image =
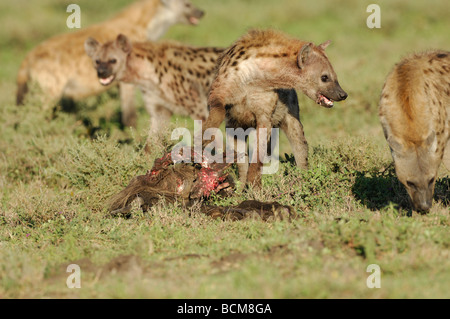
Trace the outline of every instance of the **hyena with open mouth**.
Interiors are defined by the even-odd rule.
[[[267,140],[259,140],[260,129],[267,129],[270,134],[270,128],[279,127],[285,132],[291,144],[297,165],[303,168],[307,168],[307,160],[308,148],[298,113],[298,102],[296,90],[302,92],[318,104],[328,108],[332,107],[335,101],[340,101],[347,98],[347,94],[340,86],[333,68],[326,55],[324,50],[329,45],[329,41],[317,46],[312,43],[298,40],[276,31],[270,30],[253,30],[243,36],[227,49],[218,62],[216,76],[212,84],[208,101],[210,113],[204,129],[217,128],[226,119],[226,128],[256,128],[257,132],[258,148],[267,148]],[[254,152],[258,158],[252,160],[249,167],[247,163],[239,164],[239,179],[243,182],[260,184],[262,163],[258,156],[260,150]]]
[[[101,44],[96,39],[88,38],[85,43],[86,54],[91,57],[94,67],[97,71],[98,81],[103,85],[108,85],[115,81],[119,81],[135,85],[141,89],[146,109],[150,115],[150,132],[149,136],[161,130],[164,124],[168,123],[172,114],[189,116],[195,120],[206,120],[208,115],[207,100],[209,89],[213,79],[216,62],[224,49],[213,47],[193,47],[169,41],[153,42],[132,42],[125,36],[120,33],[115,40]]]

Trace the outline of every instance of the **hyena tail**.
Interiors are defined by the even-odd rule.
[[[18,73],[16,82],[17,82],[16,104],[17,105],[23,105],[25,97],[28,92],[28,87],[29,77],[28,66],[26,60],[22,63]]]

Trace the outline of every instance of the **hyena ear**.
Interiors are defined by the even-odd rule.
[[[389,146],[393,152],[397,153],[401,153],[403,149],[403,148],[402,144],[397,141],[396,139],[391,136],[387,139]]]
[[[437,147],[437,142],[436,135],[435,131],[432,131],[425,141],[425,146],[427,149],[428,150],[432,152],[435,152]]]
[[[116,45],[126,53],[130,53],[132,49],[132,45],[130,40],[124,35],[123,34],[119,34],[117,37],[116,41]]]
[[[318,46],[320,49],[324,51],[331,43],[331,40],[327,40],[327,41],[323,43]]]
[[[301,47],[298,57],[298,65],[301,69],[302,68],[307,60],[311,52],[312,46],[314,44],[310,43],[307,43]]]
[[[91,37],[90,37],[85,41],[84,45],[85,51],[89,57],[93,57],[93,56],[97,50],[100,44],[99,43],[97,40]]]

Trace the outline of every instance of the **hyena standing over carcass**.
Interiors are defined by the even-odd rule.
[[[115,80],[133,84],[140,88],[143,94],[145,106],[150,115],[150,130],[149,137],[160,130],[164,124],[168,123],[172,114],[189,116],[194,119],[204,120],[208,117],[207,96],[214,74],[215,65],[223,49],[212,47],[193,47],[173,42],[131,42],[126,36],[119,34],[116,40],[101,44],[96,39],[88,38],[85,43],[86,54],[91,57],[100,83],[107,86]]]
[[[106,42],[112,40],[120,33],[126,34],[132,41],[156,40],[165,34],[172,25],[179,23],[196,25],[204,13],[192,5],[191,0],[142,0],[132,4],[114,17],[102,23],[83,28],[78,31],[55,36],[45,41],[33,49],[26,57],[20,67],[17,78],[17,104],[23,104],[25,97],[28,92],[30,83],[37,83],[42,92],[44,107],[50,107],[63,97],[77,100],[102,93],[112,86],[100,86],[95,72],[90,65],[90,61],[84,51],[84,41],[90,36],[94,36],[100,41]],[[134,105],[134,88],[130,85],[120,84],[120,92],[123,124],[127,126],[136,126],[136,113]]]
[[[384,133],[391,150],[397,176],[400,181],[405,187],[408,193],[414,210],[419,211],[427,211],[431,208],[436,180],[440,164],[443,160],[445,165],[450,170],[450,51],[430,51],[423,53],[411,55],[396,65],[392,72],[388,75],[382,91],[379,109],[379,114]]]
[[[259,148],[266,149],[268,140],[259,140],[259,129],[265,129],[270,133],[272,127],[279,127],[285,132],[291,144],[297,165],[303,168],[307,168],[308,147],[298,113],[299,108],[296,90],[301,91],[320,105],[327,107],[333,107],[333,101],[340,101],[347,98],[347,94],[340,86],[335,73],[324,51],[330,42],[328,41],[318,46],[312,43],[298,40],[272,30],[252,30],[228,48],[218,62],[216,76],[211,88],[208,102],[210,113],[204,129],[217,128],[226,119],[226,128],[257,128],[257,150],[253,153],[257,158],[252,160],[249,168],[248,163],[238,164],[240,182],[246,182],[260,184],[262,163],[259,157]]]

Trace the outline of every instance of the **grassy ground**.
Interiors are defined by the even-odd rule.
[[[300,97],[301,117],[310,147],[310,169],[302,172],[285,159],[276,174],[264,177],[262,190],[236,194],[233,198],[214,201],[220,205],[235,204],[244,199],[275,200],[294,207],[299,217],[292,222],[263,223],[259,221],[225,222],[208,219],[197,212],[161,204],[146,214],[138,213],[129,220],[107,217],[106,202],[135,176],[143,174],[167,143],[167,134],[155,139],[154,153],[147,155],[142,150],[149,118],[141,107],[137,130],[120,129],[117,91],[78,103],[76,112],[42,112],[39,105],[32,101],[20,109],[14,106],[15,77],[20,63],[29,49],[51,35],[68,31],[65,26],[67,1],[45,0],[0,2],[0,62],[0,298],[259,298],[449,298],[450,270],[449,224],[450,182],[444,169],[437,183],[434,206],[428,215],[411,214],[408,209],[406,193],[395,177],[389,153],[377,117],[378,98],[385,77],[395,62],[408,53],[433,48],[450,49],[448,39],[450,3],[446,1],[377,1],[381,8],[381,29],[369,29],[366,25],[368,1],[326,1],[264,0],[194,1],[208,13],[198,27],[176,26],[165,37],[197,45],[226,46],[251,27],[274,27],[299,38],[320,43],[330,38],[334,43],[326,50],[343,87],[350,98],[331,109],[320,108],[305,97]],[[83,26],[108,18],[128,2],[119,0],[80,1]],[[81,267],[82,289],[67,289],[67,265],[75,263]],[[366,284],[370,263],[381,266],[381,289],[369,289]],[[193,125],[189,118],[173,118],[174,125]],[[282,135],[281,153],[290,153],[290,147]]]

